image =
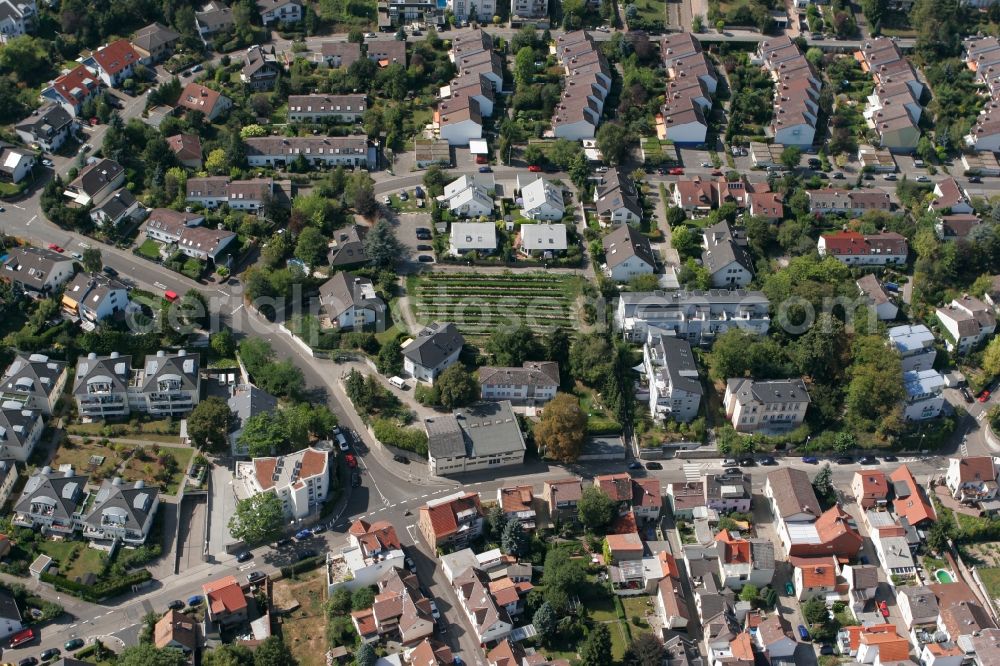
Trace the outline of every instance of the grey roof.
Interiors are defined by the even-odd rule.
[[[761,539],[750,539],[753,567],[758,570],[763,570],[774,569],[775,564],[774,551],[774,543]]]
[[[446,358],[464,346],[464,339],[455,325],[449,322],[433,322],[422,330],[402,351],[403,355],[415,363],[427,368],[435,368]]]
[[[558,362],[547,362],[525,361],[522,368],[512,367],[502,367],[484,366],[479,368],[479,385],[505,384],[519,386],[558,386],[560,382]]]
[[[0,446],[22,448],[25,444],[27,438],[31,433],[40,417],[40,411],[18,407],[8,407],[4,405],[0,410]]]
[[[96,209],[102,212],[112,220],[117,220],[129,210],[137,202],[134,196],[128,189],[123,187],[114,192],[103,204]]]
[[[602,242],[605,254],[605,260],[608,267],[612,268],[633,257],[637,257],[652,267],[656,267],[656,260],[649,239],[635,228],[627,224],[623,224],[603,238]]]
[[[200,359],[198,354],[189,354],[182,349],[172,355],[160,350],[156,354],[146,355],[142,391],[156,390],[156,384],[163,380],[179,380],[181,390],[193,390],[198,386],[199,374],[199,363]]]
[[[693,394],[702,395],[703,391],[702,385],[698,378],[698,370],[693,358],[693,354],[690,343],[683,339],[669,336],[657,336],[651,344],[656,347],[658,359],[661,363],[660,372],[666,374],[672,386]]]
[[[64,472],[60,471],[53,472],[49,467],[44,467],[30,476],[15,507],[17,513],[32,514],[32,504],[43,503],[52,506],[52,518],[69,520],[75,512],[78,504],[82,498],[87,477],[74,474],[71,467]]]
[[[851,568],[855,588],[860,589],[866,589],[878,586],[878,568],[874,565],[853,565]],[[908,591],[916,588],[905,587]],[[923,588],[929,593],[929,589]]]
[[[868,297],[871,302],[875,305],[885,304],[890,302],[890,298],[888,293],[878,279],[874,274],[867,274],[855,281],[861,293]]]
[[[160,47],[171,42],[176,42],[180,37],[179,33],[157,22],[151,24],[135,32],[131,43],[148,52],[154,51]]]
[[[723,493],[723,488],[733,488],[738,487],[742,488],[744,497],[748,498],[752,498],[752,491],[751,478],[747,475],[742,474],[736,475],[723,475],[705,474],[704,490],[706,499],[713,499],[732,498],[731,495]]]
[[[518,423],[509,401],[478,403],[466,408],[456,410],[454,414],[435,418],[425,422],[428,436],[428,447],[432,457],[480,457],[525,450],[525,443]]]
[[[77,361],[73,392],[75,396],[87,396],[87,384],[92,380],[110,383],[112,393],[125,392],[131,373],[131,356],[121,356],[116,351],[109,356],[100,357],[92,353],[85,357],[80,357]]]
[[[621,301],[627,305],[636,304],[652,307],[665,306],[673,304],[710,304],[717,303],[722,304],[769,305],[769,301],[764,293],[760,291],[717,289],[708,290],[681,290],[642,292],[623,292],[620,297]]]
[[[26,246],[13,248],[9,251],[7,258],[3,263],[4,275],[29,288],[39,291],[43,289],[50,273],[54,270],[56,265],[62,263],[71,263],[71,259],[61,254],[45,249]]]
[[[759,381],[749,378],[732,378],[727,381],[727,389],[731,391],[739,402],[744,405],[753,402],[757,402],[765,404],[778,404],[790,402],[804,402],[809,403],[810,399],[802,379],[788,379]]]
[[[369,229],[365,226],[354,224],[345,228],[337,230],[333,233],[334,246],[329,250],[329,263],[334,267],[365,263],[369,261],[364,246],[364,241]]]
[[[281,71],[281,66],[276,60],[274,54],[267,52],[259,45],[254,45],[249,48],[244,56],[244,64],[242,70],[242,74],[249,78],[255,76],[265,69],[270,70],[263,73],[269,76],[277,76]]]
[[[375,294],[372,282],[368,278],[358,277],[345,271],[340,271],[320,286],[320,301],[327,313],[332,318],[338,317],[350,308],[372,309],[376,312],[376,316],[380,316],[385,310],[385,303]]]
[[[4,373],[0,387],[4,394],[10,393],[19,395],[32,396],[47,400],[59,379],[66,370],[67,362],[51,360],[46,356],[39,354],[29,354],[19,353]]]
[[[101,528],[106,525],[140,532],[150,513],[154,510],[159,488],[146,486],[141,479],[131,484],[123,483],[120,477],[103,482],[97,494],[91,512],[83,519],[86,524],[95,528]]]
[[[57,134],[73,122],[73,118],[60,104],[51,104],[41,108],[16,126],[16,130],[30,133],[37,138],[48,139]]]
[[[69,187],[88,195],[92,197],[103,189],[123,172],[122,164],[110,159],[102,159],[86,167],[80,173],[75,180],[70,183]]]
[[[11,620],[20,623],[21,619],[21,615],[16,602],[12,594],[6,588],[0,588],[0,618]]]
[[[243,423],[255,414],[274,411],[278,405],[277,398],[253,385],[249,384],[234,387],[232,394],[227,403],[230,409],[236,416],[238,422],[236,426],[241,428]]]
[[[768,473],[767,479],[772,488],[774,504],[781,518],[801,513],[811,514],[814,518],[818,518],[822,511],[807,473],[802,470],[786,467]]]
[[[739,264],[748,271],[753,272],[753,264],[745,245],[745,235],[732,228],[727,221],[724,220],[705,229],[704,233],[706,248],[702,254],[703,265],[713,274],[734,262]]]
[[[594,201],[596,209],[599,215],[610,215],[616,210],[623,207],[641,218],[642,210],[634,183],[630,176],[624,175],[618,167],[612,167],[602,176],[601,180],[597,186]]]

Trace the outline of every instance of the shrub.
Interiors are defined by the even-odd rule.
[[[381,443],[416,453],[423,457],[427,457],[428,453],[426,433],[415,428],[404,428],[387,419],[376,419],[373,424],[374,435]]]

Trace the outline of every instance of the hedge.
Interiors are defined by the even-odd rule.
[[[404,428],[387,419],[376,419],[373,424],[373,432],[375,436],[381,443],[416,453],[426,458],[428,454],[427,436],[425,432],[412,427]]]
[[[317,568],[325,563],[325,556],[320,555],[315,557],[305,559],[290,565],[279,568],[283,578],[289,578],[301,573],[307,572]]]
[[[69,579],[63,576],[45,572],[40,575],[40,581],[52,584],[57,591],[65,592],[91,602],[96,602],[130,591],[132,586],[143,583],[152,579],[152,574],[146,569],[141,569],[116,578],[103,580],[94,585],[86,585]]]

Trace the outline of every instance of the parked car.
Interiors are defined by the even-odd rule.
[[[205,599],[200,595],[192,595],[187,600],[187,605],[192,607],[196,607],[201,605]]]
[[[309,538],[312,536],[312,532],[308,529],[304,529],[299,531],[295,534],[295,538],[301,541]]]
[[[917,182],[930,182],[930,178],[926,176],[922,175],[920,175],[915,178],[916,183]]]
[[[844,179],[845,177],[843,173],[841,172],[835,172],[832,176],[833,179],[838,179],[836,180]]]
[[[352,475],[352,487],[360,487],[362,484],[362,480],[360,475],[356,470]]]
[[[878,464],[878,460],[874,456],[870,456],[866,455],[861,457],[858,462],[862,465],[874,465]]]
[[[742,470],[738,467],[728,467],[724,469],[724,475],[742,475]]]
[[[744,467],[750,467],[756,464],[755,460],[751,457],[744,457],[739,460],[739,466]]]
[[[393,456],[393,460],[398,463],[405,464],[409,464],[410,460],[406,457],[398,454]]]
[[[64,249],[58,245],[54,243],[49,243],[47,247],[48,247],[49,250],[61,253],[64,252]]]
[[[402,190],[399,194],[398,196],[401,201],[406,201],[410,198],[406,190]]]
[[[423,244],[418,244],[416,249],[419,251],[433,251],[433,247],[431,245]]]
[[[650,462],[646,464],[646,469],[653,471],[662,470],[663,468],[662,464],[658,462]]]
[[[415,230],[415,235],[418,240],[431,240],[432,236],[430,230],[426,228],[420,227]]]
[[[74,638],[64,643],[64,649],[68,651],[73,651],[77,650],[81,648],[85,645],[85,641],[81,638]]]
[[[242,551],[236,556],[236,561],[240,563],[246,562],[250,560],[254,557],[253,553],[249,551]]]
[[[117,277],[119,274],[117,270],[109,266],[105,266],[101,269],[103,273],[110,277]]]
[[[878,601],[878,608],[880,612],[884,618],[888,619],[890,614],[887,604],[885,600]]]
[[[629,462],[628,469],[633,470],[642,469],[643,467],[641,462],[637,461],[634,461],[630,463]]]
[[[77,260],[82,260],[83,258],[82,254],[77,252],[73,252],[69,255],[73,258]]]
[[[441,616],[440,612],[437,607],[435,599],[430,599],[429,602],[431,609],[433,618],[436,620],[440,618]]]
[[[488,157],[485,155],[477,155],[475,158],[475,163],[478,164],[488,164]]]
[[[770,466],[777,465],[775,458],[771,456],[762,456],[759,462],[761,465]]]
[[[323,525],[319,525],[311,529],[311,531],[313,535],[320,534],[326,531],[326,527]]]
[[[819,459],[815,456],[805,456],[802,458],[802,462],[808,464],[819,464]]]
[[[35,666],[39,663],[37,657],[27,657],[22,659],[18,662],[18,666]]]
[[[675,167],[668,170],[668,174],[671,175],[684,175],[684,169],[679,167]]]
[[[247,575],[247,582],[251,584],[258,581],[263,579],[267,576],[264,572],[260,571],[254,571]]]
[[[173,600],[167,604],[168,610],[179,610],[185,607],[185,603],[181,600]]]
[[[990,390],[986,389],[979,394],[977,399],[981,403],[986,403],[989,399],[991,395]]]
[[[347,454],[345,457],[345,460],[349,467],[354,468],[358,465],[355,457],[351,454]]]
[[[478,168],[479,173],[491,173],[492,171],[491,167],[487,165],[488,166],[482,166]]]
[[[882,178],[886,181],[896,181],[898,177],[894,174],[890,173],[891,174],[885,174]]]
[[[893,455],[886,455],[884,456],[883,457],[883,462],[897,462],[898,460],[897,456]]]
[[[431,263],[435,260],[431,256],[422,254],[418,256],[418,261],[422,263]]]
[[[47,159],[43,159],[42,162],[43,166],[48,167],[52,167],[55,165],[54,164],[51,160]]]
[[[528,170],[530,172],[535,173],[542,172],[542,167],[538,165],[529,165]]]
[[[297,561],[301,562],[307,559],[313,558],[318,556],[318,552],[312,549],[307,549],[302,551],[298,554]]]
[[[425,194],[423,190],[420,186],[416,186],[414,192],[416,198],[420,199],[424,198]]]
[[[830,655],[834,655],[835,651],[834,650],[834,646],[829,644],[823,644],[820,649],[820,655],[826,656]]]
[[[810,641],[810,635],[808,631],[805,626],[800,624],[798,627],[798,631],[800,638],[804,641]]]
[[[731,466],[735,466],[737,463],[736,459],[732,458],[724,458],[721,464],[725,467]]]
[[[290,538],[283,538],[276,541],[274,545],[278,548],[286,546],[291,545],[292,541]]]
[[[974,402],[974,398],[968,389],[963,386],[960,390],[961,395],[966,403],[970,403]]]
[[[969,183],[982,183],[982,179],[978,176],[971,176],[967,179]]]
[[[835,462],[840,465],[845,465],[853,463],[853,458],[849,456],[842,456],[835,459]]]

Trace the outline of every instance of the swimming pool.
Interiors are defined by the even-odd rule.
[[[942,569],[936,570],[935,576],[939,583],[946,584],[954,582],[954,579],[950,572]]]

